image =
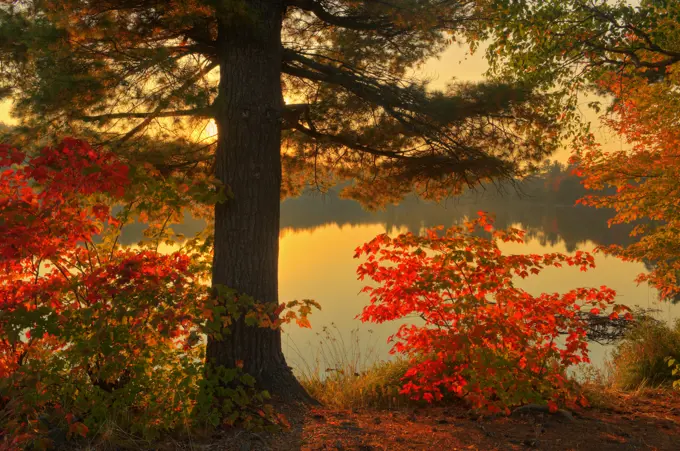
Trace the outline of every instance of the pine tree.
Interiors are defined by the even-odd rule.
[[[414,73],[423,62],[441,53],[452,41],[475,43],[482,24],[493,16],[487,1],[441,0],[15,0],[0,8],[0,93],[12,98],[24,132],[34,138],[70,134],[110,145],[133,161],[150,161],[168,171],[213,171],[229,193],[227,201],[214,206],[215,222],[213,284],[226,286],[266,304],[278,302],[277,276],[280,197],[300,187],[299,172],[354,179],[345,193],[374,207],[398,199],[412,190],[435,199],[487,179],[519,175],[554,149],[559,137],[555,130],[551,96],[536,96],[527,85],[494,82],[454,85],[442,92],[431,91]],[[279,331],[249,327],[239,320],[223,340],[209,339],[206,358],[213,364],[233,366],[240,360],[263,388],[285,397],[305,398],[284,359]],[[208,141],[202,131],[211,118],[217,126],[216,140]]]

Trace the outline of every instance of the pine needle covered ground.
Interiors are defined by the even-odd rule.
[[[676,451],[680,442],[680,393],[662,389],[646,389],[635,392],[608,392],[608,388],[600,387],[605,401],[599,406],[575,412],[572,420],[562,416],[539,412],[491,418],[477,418],[463,405],[440,407],[405,408],[394,410],[317,408],[287,412],[292,425],[290,430],[272,435],[241,432],[225,432],[191,444],[167,443],[164,449],[277,451],[302,450],[372,451],[431,450],[443,451],[456,450],[520,450],[529,449],[552,450],[643,450]]]

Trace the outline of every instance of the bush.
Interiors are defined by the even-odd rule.
[[[246,313],[246,323],[276,328],[284,320],[298,320],[305,326],[309,302],[291,302],[277,309],[299,307],[301,317],[291,310],[277,320],[271,311],[255,311],[243,295],[237,304],[227,302],[236,296],[224,287],[218,287],[218,303],[208,287],[211,254],[205,240],[186,240],[179,251],[164,254],[157,249],[168,238],[166,225],[179,210],[172,203],[176,186],[146,177],[143,191],[130,194],[131,171],[114,156],[72,138],[55,147],[46,147],[36,158],[0,145],[0,166],[10,166],[0,173],[0,374],[0,449],[43,448],[61,445],[74,438],[109,441],[153,441],[162,436],[200,426],[237,423],[246,427],[274,425],[279,419],[266,403],[267,395],[254,389],[254,379],[238,368],[204,368],[204,335],[213,333],[224,322]],[[165,205],[157,213],[163,225],[152,224],[146,240],[127,250],[116,244],[126,219],[145,211],[133,208]],[[178,191],[206,198],[203,192],[186,186]],[[126,205],[116,217],[110,214],[112,204]],[[137,167],[135,177],[145,177]]]
[[[382,234],[356,250],[356,257],[365,256],[366,260],[358,269],[359,278],[376,282],[363,290],[370,294],[370,303],[361,314],[361,320],[378,323],[415,317],[421,320],[401,325],[394,336],[392,352],[403,355],[410,360],[410,366],[404,377],[401,393],[426,401],[442,400],[447,393],[466,399],[474,407],[491,413],[508,412],[510,407],[527,403],[545,403],[554,412],[561,405],[585,404],[585,399],[573,391],[574,384],[566,377],[568,367],[588,361],[586,326],[580,315],[582,310],[596,314],[612,305],[615,293],[606,287],[594,288],[577,288],[563,294],[549,292],[534,296],[515,286],[513,279],[538,274],[546,267],[576,266],[585,271],[594,266],[593,256],[580,251],[571,256],[556,253],[542,255],[502,254],[498,242],[523,242],[523,231],[515,229],[494,230],[490,220],[480,211],[480,218],[446,230],[430,230],[424,235],[405,234],[394,238]],[[617,306],[611,314],[616,315],[625,307]]]
[[[670,385],[677,378],[672,374],[673,368],[666,363],[669,357],[680,362],[680,319],[673,325],[652,320],[645,320],[640,323],[629,332],[613,353],[614,381],[616,385],[624,389],[633,389],[643,386],[653,386]]]

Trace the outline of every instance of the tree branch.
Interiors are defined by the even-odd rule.
[[[125,119],[140,118],[138,119],[153,118],[180,117],[184,116],[203,117],[210,118],[214,117],[214,108],[210,107],[203,108],[199,108],[183,110],[152,112],[126,112],[102,114],[103,115],[83,116],[78,118],[86,122],[106,121],[114,119]]]
[[[376,18],[369,16],[342,16],[333,14],[324,8],[318,1],[312,0],[287,0],[287,5],[292,6],[301,10],[313,13],[319,19],[331,25],[349,29],[372,31],[383,30],[392,25],[391,21],[383,17]]]
[[[386,86],[368,77],[362,77],[349,71],[318,62],[311,58],[302,55],[292,50],[284,49],[282,71],[290,75],[315,81],[324,82],[341,86],[356,95],[364,99],[383,107],[395,108],[402,108],[414,112],[414,105],[410,105],[406,100],[409,96],[409,92],[394,86]]]
[[[189,78],[180,86],[172,92],[172,94],[158,104],[157,108],[152,112],[147,113],[142,122],[127,132],[119,141],[122,142],[126,141],[150,124],[159,115],[163,113],[163,109],[167,106],[171,97],[177,93],[185,90],[188,88],[198,80],[206,75],[219,65],[217,62],[212,62],[204,67],[193,76]]]
[[[293,124],[289,127],[315,139],[330,141],[351,149],[377,156],[395,159],[405,160],[410,158],[402,153],[379,150],[362,144],[352,140],[346,137],[319,132],[315,129],[304,127],[301,123]]]
[[[647,32],[630,22],[621,23],[615,16],[593,5],[590,5],[583,1],[579,1],[578,4],[582,9],[589,12],[595,17],[609,24],[615,28],[629,32],[646,44],[638,47],[632,46],[627,48],[623,47],[615,47],[602,44],[597,44],[587,39],[585,43],[595,49],[607,52],[626,55],[631,59],[632,63],[635,67],[656,68],[664,68],[680,61],[680,53],[664,49],[657,44]],[[658,61],[643,61],[636,52],[641,50],[651,52],[657,54],[666,56],[665,59]],[[617,65],[625,65],[625,62],[621,61]],[[611,59],[604,61],[612,63]]]

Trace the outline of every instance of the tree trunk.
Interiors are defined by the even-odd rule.
[[[237,13],[225,6],[220,15],[218,35],[221,78],[216,102],[217,112],[218,146],[216,160],[216,175],[224,184],[229,195],[228,200],[215,206],[215,239],[212,283],[230,288],[264,303],[278,303],[278,266],[281,176],[281,115],[282,109],[281,76],[281,27],[284,8],[282,0],[248,0],[246,13]],[[234,367],[237,361],[243,361],[245,371],[256,379],[258,386],[285,400],[306,400],[310,399],[293,375],[282,354],[280,330],[246,326],[241,318],[225,332],[222,339],[209,338],[206,357],[209,364]]]

